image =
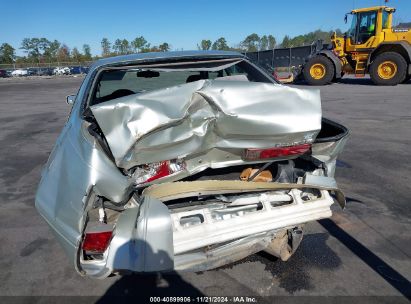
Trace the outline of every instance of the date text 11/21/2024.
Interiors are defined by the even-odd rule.
[[[233,296],[229,297],[221,296],[210,296],[192,297],[188,297],[184,296],[182,297],[150,297],[150,303],[258,303],[257,298],[253,297],[245,296]]]

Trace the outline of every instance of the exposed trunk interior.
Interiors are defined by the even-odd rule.
[[[315,141],[315,143],[320,143],[325,142],[336,141],[342,138],[347,135],[348,131],[346,127],[331,120],[326,118],[322,118],[321,130],[317,137]]]

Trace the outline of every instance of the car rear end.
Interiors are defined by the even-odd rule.
[[[181,163],[169,162],[153,166],[146,177],[150,186],[136,188],[132,197],[120,210],[113,210],[113,205],[103,200],[92,204],[78,253],[79,268],[85,274],[98,278],[102,278],[112,273],[167,271],[171,270],[202,271],[226,265],[260,251],[264,251],[285,261],[296,251],[303,237],[305,223],[332,216],[331,206],[335,201],[344,209],[345,199],[333,176],[337,157],[348,138],[348,131],[345,127],[327,119],[323,119],[321,132],[312,144],[290,146],[286,148],[258,149],[247,149],[230,152],[237,155],[241,165],[227,167],[222,161],[214,163],[213,167],[187,176],[181,180],[164,182],[181,170],[197,170],[198,159]]]
[[[286,261],[295,252],[303,236],[304,223],[331,216],[331,206],[335,200],[344,208],[345,199],[334,178],[336,160],[348,137],[348,129],[322,117],[319,91],[296,89],[280,85],[238,53],[206,52],[173,57],[173,53],[152,55],[152,61],[147,61],[147,55],[138,55],[141,61],[105,59],[91,68],[80,89],[70,116],[42,173],[42,177],[36,196],[36,207],[55,233],[79,273],[101,279],[113,273],[183,270],[195,271],[216,268],[263,250]],[[162,77],[167,80],[154,89]]]

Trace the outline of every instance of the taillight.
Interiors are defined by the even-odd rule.
[[[169,165],[171,163],[168,161],[163,161],[165,162],[160,162],[155,169],[155,174],[146,180],[145,182],[150,182],[157,179],[167,176],[173,173]]]
[[[113,233],[111,229],[110,231],[90,231],[85,233],[85,237],[82,245],[82,249],[88,253],[91,254],[102,254],[107,249],[112,237]]]
[[[279,147],[264,149],[246,149],[245,154],[245,159],[248,160],[269,159],[274,158],[297,155],[301,155],[305,153],[310,150],[312,144],[301,144],[299,145],[283,147]]]
[[[161,161],[163,162],[153,163],[147,164],[140,167],[136,170],[136,182],[139,184],[143,183],[147,183],[170,175],[176,173],[185,169],[185,163],[181,160],[173,159],[175,160]]]

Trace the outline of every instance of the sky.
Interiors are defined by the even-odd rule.
[[[112,42],[118,38],[132,40],[138,36],[144,36],[151,45],[157,45],[167,41],[173,50],[189,50],[196,49],[199,42],[203,39],[215,40],[224,36],[230,46],[235,46],[249,34],[256,33],[260,35],[271,34],[280,42],[285,35],[294,36],[319,29],[328,30],[339,28],[345,31],[349,27],[343,21],[345,13],[352,9],[384,4],[384,0],[290,0],[286,1],[268,0],[177,0],[152,0],[146,1],[128,0],[0,0],[1,13],[0,44],[6,42],[12,45],[20,56],[24,54],[19,48],[23,38],[44,37],[50,40],[56,39],[72,48],[77,46],[80,50],[83,44],[90,44],[93,56],[101,53],[100,41],[104,36]],[[390,0],[388,5],[397,8],[394,21],[404,22],[411,21],[411,0]]]

